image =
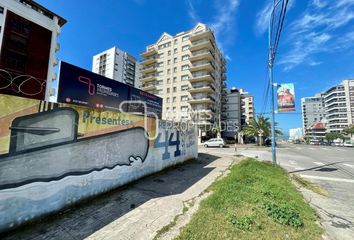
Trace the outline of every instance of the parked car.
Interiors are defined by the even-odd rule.
[[[207,140],[209,141],[204,142],[204,147],[218,147],[223,148],[225,145],[225,143],[223,139],[219,138],[213,138],[211,139]]]
[[[350,141],[345,141],[343,144],[344,147],[354,147],[354,144]]]
[[[270,138],[266,138],[264,142],[264,145],[268,147],[270,147],[272,144],[272,139]],[[275,141],[275,146],[277,146],[277,144]]]

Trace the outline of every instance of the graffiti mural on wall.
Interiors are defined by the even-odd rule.
[[[104,192],[187,159],[196,157],[197,153],[196,136],[196,130],[180,131],[163,127],[157,130],[155,120],[148,118],[146,122],[143,116],[93,109],[65,104],[55,104],[12,96],[0,95],[0,209],[2,209],[2,217],[0,221],[0,231],[12,228],[29,220],[60,209],[79,200]],[[146,136],[156,135],[158,136],[156,140],[149,140]]]

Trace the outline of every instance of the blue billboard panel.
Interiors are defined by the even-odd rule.
[[[63,103],[68,103],[82,105],[94,108],[99,108],[112,111],[119,111],[119,106],[122,101],[126,101],[129,97],[129,86],[120,82],[110,79],[87,70],[72,65],[65,62],[61,62],[60,69],[59,78],[58,97],[57,101]]]
[[[132,101],[142,102],[145,104],[133,103],[134,102],[129,103],[128,108],[128,112],[145,113],[149,116],[153,113],[157,115],[159,119],[160,118],[162,117],[162,98],[136,88],[131,87],[130,89],[129,100]]]
[[[61,103],[67,103],[81,105],[93,108],[98,108],[111,111],[127,111],[133,113],[145,114],[154,113],[160,118],[162,113],[162,98],[156,96],[125,84],[105,77],[87,70],[78,67],[62,61],[60,65],[58,96],[57,101]],[[125,101],[130,101],[130,102],[123,103],[120,110],[120,104]],[[136,103],[132,103],[131,101],[138,101]]]

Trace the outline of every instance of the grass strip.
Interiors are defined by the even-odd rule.
[[[180,235],[175,239],[210,239],[214,240],[219,239],[315,239],[322,239],[322,235],[323,231],[317,223],[316,212],[304,200],[302,195],[292,183],[286,171],[281,168],[265,162],[260,162],[253,159],[249,158],[233,166],[229,175],[214,183],[211,187],[212,194],[201,202],[199,209],[193,216],[189,224],[182,228]]]

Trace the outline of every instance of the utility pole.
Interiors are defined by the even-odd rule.
[[[276,155],[275,134],[275,116],[274,89],[273,76],[273,72],[274,54],[274,50],[272,46],[272,23],[276,6],[282,1],[280,0],[275,4],[274,3],[273,7],[269,20],[268,39],[269,37],[269,51],[268,62],[269,80],[271,88],[271,103],[272,105],[271,110],[272,114],[271,121],[271,132],[272,158],[272,162],[275,166],[276,164]]]

